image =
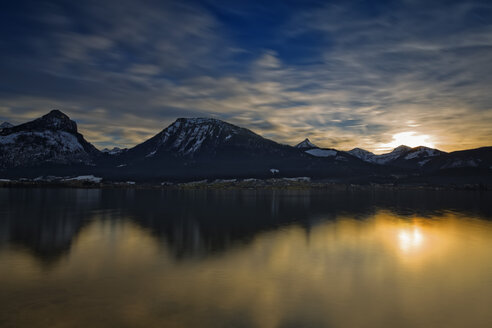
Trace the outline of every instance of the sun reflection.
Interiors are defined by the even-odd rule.
[[[402,251],[407,252],[421,248],[423,244],[424,238],[424,237],[422,233],[419,229],[415,227],[412,231],[407,229],[399,231],[398,238],[399,242],[399,246]]]

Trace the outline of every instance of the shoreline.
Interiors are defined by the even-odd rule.
[[[139,182],[129,181],[125,182],[70,180],[72,181],[45,181],[23,180],[0,181],[0,188],[69,188],[92,189],[144,189],[167,190],[329,190],[336,191],[359,190],[432,190],[436,191],[457,190],[484,191],[492,191],[492,186],[480,183],[449,183],[445,184],[433,183],[404,183],[400,182],[390,183],[376,183],[372,182],[366,183],[347,182],[337,181],[318,181],[305,178],[301,180],[293,178],[274,178],[276,179],[216,180],[212,181],[204,180],[188,182]]]

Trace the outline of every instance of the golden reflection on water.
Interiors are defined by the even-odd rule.
[[[492,322],[489,303],[492,295],[492,226],[489,222],[450,213],[434,218],[402,218],[383,210],[367,220],[359,220],[349,217],[319,223],[307,229],[296,225],[258,234],[251,242],[234,246],[223,252],[202,258],[191,258],[177,261],[164,242],[130,220],[114,223],[97,220],[83,230],[75,241],[69,254],[47,269],[25,250],[8,248],[0,250],[0,306],[0,327],[105,327],[109,326],[150,327],[211,327],[230,326],[279,327],[288,325],[298,327],[490,327]]]

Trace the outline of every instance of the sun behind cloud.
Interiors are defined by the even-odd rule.
[[[435,144],[432,137],[428,135],[418,134],[414,131],[405,131],[407,132],[402,132],[394,134],[391,142],[384,144],[380,144],[378,148],[379,151],[384,151],[391,150],[401,145],[405,145],[411,147],[424,146],[432,148],[435,148]]]

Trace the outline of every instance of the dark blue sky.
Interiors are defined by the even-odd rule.
[[[59,107],[76,120],[87,139],[99,146],[131,146],[158,132],[178,117],[213,116],[238,124],[281,142],[294,143],[307,137],[322,146],[346,149],[358,146],[377,151],[385,150],[400,142],[399,136],[449,150],[489,145],[492,137],[492,3],[488,1],[152,1],[13,1],[0,5],[0,119],[17,124]]]

